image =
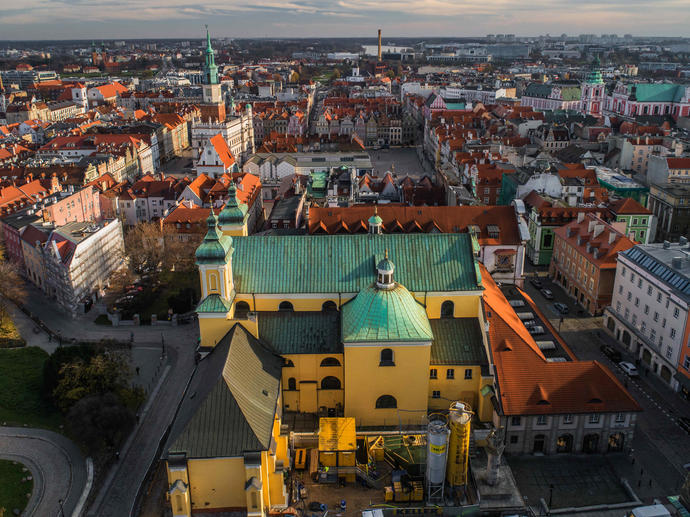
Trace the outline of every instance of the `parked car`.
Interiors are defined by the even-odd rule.
[[[541,289],[541,294],[548,300],[552,300],[554,297],[552,291],[544,288],[545,289]]]
[[[531,281],[530,282],[535,288],[540,289],[544,286],[543,285],[542,281],[538,278],[533,278],[529,280]]]
[[[682,428],[687,432],[690,433],[690,418],[684,417],[679,417],[677,420],[678,425]]]
[[[562,314],[567,314],[569,311],[569,307],[565,304],[560,302],[556,302],[555,304],[554,302],[554,307]]]
[[[601,352],[614,362],[618,363],[622,361],[622,356],[620,352],[615,349],[610,345],[602,345],[600,348]]]
[[[619,363],[618,363],[620,368],[629,376],[632,377],[637,377],[638,373],[637,368],[633,364],[629,362],[624,361]]]

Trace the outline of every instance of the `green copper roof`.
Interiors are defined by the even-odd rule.
[[[557,88],[560,90],[561,100],[566,101],[581,100],[581,90],[579,86],[573,86],[554,84],[531,83],[525,88],[524,96],[528,97],[545,98],[551,98],[552,91]]]
[[[404,286],[397,283],[393,289],[378,289],[372,285],[359,292],[357,296],[342,307],[342,343],[365,342],[421,342],[433,340],[433,335],[425,309]]]
[[[227,313],[230,309],[231,304],[225,301],[222,297],[217,294],[211,294],[201,301],[197,307],[196,310],[197,313]]]
[[[591,65],[590,69],[586,78],[586,82],[589,84],[603,84],[603,80],[600,68],[601,64],[598,56],[596,56]]]
[[[387,272],[392,272],[395,270],[395,266],[393,262],[388,258],[388,254],[387,249],[385,253],[384,259],[380,261],[377,265],[377,269],[378,271]]]
[[[339,319],[340,313],[336,311],[328,312],[261,312],[257,314],[259,337],[273,348],[280,354],[313,354],[342,353],[342,344],[340,338],[340,326]]]
[[[248,210],[247,204],[239,203],[236,196],[236,186],[232,181],[228,190],[229,197],[225,206],[221,211],[218,217],[218,224],[222,225],[229,224],[238,224],[243,223]]]
[[[396,263],[396,280],[414,292],[433,291],[464,291],[480,289],[481,278],[477,275],[470,237],[465,233],[453,234],[386,234],[382,235],[360,234],[351,235],[263,236],[235,237],[232,266],[235,288],[238,293],[268,294],[275,293],[355,293],[369,286],[376,278],[376,265],[383,258],[386,248]]]
[[[478,318],[450,318],[448,319],[430,320],[430,326],[434,336],[431,351],[430,364],[443,365],[486,365],[488,363]]]
[[[371,216],[368,220],[369,225],[372,226],[377,225],[381,225],[382,223],[382,218],[375,213],[375,214]]]
[[[639,83],[637,84],[631,84],[627,85],[628,90],[632,95],[634,87],[635,98],[639,102],[680,102],[685,92],[686,86],[679,84],[662,83],[654,84]]]
[[[203,78],[204,84],[218,84],[218,68],[215,63],[214,54],[211,44],[210,33],[209,35],[208,27],[206,27],[207,31],[207,44],[205,52],[204,77]]]
[[[212,211],[207,220],[207,233],[201,244],[197,249],[195,255],[197,265],[206,264],[222,264],[227,263],[227,259],[232,250],[232,238],[228,236],[224,236],[217,228],[217,219]]]

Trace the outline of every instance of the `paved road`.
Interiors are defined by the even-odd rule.
[[[59,500],[62,499],[66,515],[71,515],[79,500],[86,483],[87,475],[85,459],[75,444],[62,435],[47,430],[7,427],[0,427],[0,458],[22,462],[30,469],[34,480],[34,490],[23,515],[40,517],[59,516]]]
[[[168,350],[168,362],[162,373],[160,385],[150,398],[140,417],[140,421],[121,453],[120,460],[114,464],[103,486],[89,509],[87,515],[96,517],[122,517],[131,515],[137,493],[154,458],[161,438],[171,422],[187,381],[191,376],[194,366],[194,342],[183,345],[172,344]]]
[[[635,361],[620,344],[603,330],[601,317],[594,318],[578,314],[579,306],[556,284],[543,279],[546,287],[552,290],[555,300],[548,301],[527,281],[525,289],[557,329],[560,325],[562,336],[578,359],[587,360],[596,360],[608,367],[628,389],[644,410],[638,415],[635,437],[632,444],[633,456],[638,462],[631,482],[634,489],[639,491],[641,497],[669,495],[677,491],[685,475],[683,465],[690,462],[690,436],[676,423],[679,416],[690,417],[690,404],[652,375],[631,379],[600,350],[601,345],[608,344],[619,350],[625,360]],[[560,324],[561,314],[552,306],[555,301],[566,303],[570,309]],[[650,477],[653,483],[649,487]]]
[[[85,515],[103,517],[124,517],[130,515],[138,491],[152,462],[160,440],[172,420],[184,388],[194,368],[194,352],[197,344],[198,327],[196,323],[174,327],[163,326],[115,327],[96,325],[93,321],[97,315],[89,313],[74,320],[53,305],[45,303],[42,293],[28,296],[29,309],[54,331],[60,333],[66,341],[75,338],[98,341],[103,338],[114,338],[125,341],[134,336],[132,355],[135,365],[140,367],[140,373],[133,381],[150,391],[149,398],[140,415],[139,422],[120,452],[120,460],[114,463]],[[20,332],[30,345],[40,346],[51,353],[56,347],[54,340],[49,341],[47,335],[42,332],[34,333],[34,323],[18,311],[17,321]],[[166,355],[161,360],[163,349]]]

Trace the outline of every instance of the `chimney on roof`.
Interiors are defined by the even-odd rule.
[[[673,257],[672,260],[672,267],[676,269],[680,269],[682,266],[682,257]]]
[[[596,225],[596,221],[593,219],[592,218],[589,222],[588,227],[588,233],[592,233]]]
[[[612,230],[609,234],[608,243],[609,245],[614,243],[616,239],[616,233],[613,231]]]
[[[584,219],[584,211],[583,213],[582,211],[578,213],[577,219],[577,223],[581,223]]]
[[[687,237],[683,236],[682,235],[679,239],[679,246],[684,247],[682,246],[686,246],[688,244],[688,240]]]
[[[604,225],[602,224],[596,224],[594,228],[594,231],[593,238],[597,238],[603,231],[604,229]]]
[[[663,243],[663,249],[669,249],[670,247],[670,242],[668,240],[664,240]]]

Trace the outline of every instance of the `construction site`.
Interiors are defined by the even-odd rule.
[[[416,432],[397,430],[383,431],[357,430],[355,419],[351,417],[320,417],[317,433],[290,433],[291,467],[288,480],[291,504],[288,513],[313,517],[325,515],[379,517],[386,515],[434,514],[441,515],[494,515],[523,513],[523,503],[508,467],[502,465],[501,452],[494,447],[496,431],[481,428],[472,433],[472,412],[468,404],[455,401],[446,412],[428,414],[426,425]]]

